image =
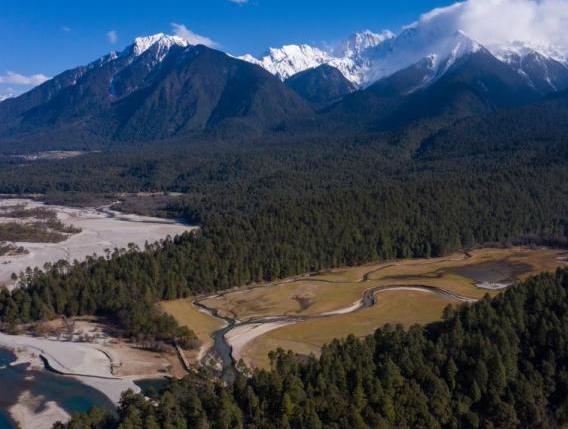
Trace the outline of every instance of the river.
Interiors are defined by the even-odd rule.
[[[460,295],[443,288],[426,285],[382,285],[368,288],[364,291],[360,300],[347,307],[326,313],[310,315],[279,315],[255,317],[242,321],[220,314],[219,310],[208,306],[203,303],[209,299],[235,292],[233,290],[202,297],[194,300],[193,304],[206,312],[211,316],[224,321],[226,325],[212,334],[214,344],[207,354],[213,354],[222,365],[221,378],[228,383],[232,383],[236,375],[235,343],[240,341],[239,348],[244,348],[244,345],[270,330],[276,329],[287,324],[291,324],[309,320],[332,317],[337,315],[350,313],[362,310],[376,305],[377,295],[382,292],[403,290],[435,294],[455,303],[474,303],[477,299]],[[370,277],[376,270],[372,270],[363,275],[358,283],[366,283],[370,281]],[[313,279],[310,281],[319,281],[333,285],[334,281]],[[300,278],[291,282],[287,281],[281,285],[305,280]]]
[[[28,392],[38,401],[33,405],[39,413],[43,410],[48,402],[52,402],[69,414],[74,412],[87,411],[94,406],[103,408],[110,411],[116,409],[111,401],[103,394],[97,390],[69,377],[61,376],[46,371],[36,370],[27,370],[29,364],[9,365],[17,359],[11,352],[0,348],[0,378],[2,385],[0,392],[0,429],[12,429],[16,426],[10,415],[9,410],[17,403],[21,393]]]
[[[48,262],[82,260],[87,256],[95,254],[102,256],[108,251],[117,248],[125,248],[131,243],[143,247],[146,242],[152,243],[168,236],[173,236],[194,230],[196,228],[176,221],[116,212],[107,207],[89,208],[76,208],[60,206],[48,206],[64,224],[75,226],[82,231],[59,243],[40,243],[18,242],[14,244],[27,250],[25,254],[0,256],[0,283],[11,289],[18,286],[12,279],[12,273],[23,272],[28,266],[41,268]],[[113,411],[116,407],[106,395],[74,378],[59,375],[43,370],[28,370],[28,364],[10,365],[17,358],[6,349],[0,349],[0,429],[10,429],[15,427],[10,411],[18,402],[32,404],[32,412],[25,412],[20,406],[18,411],[31,418],[46,411],[49,406],[52,414],[65,416],[73,412],[86,411],[96,405]],[[43,203],[27,199],[14,199],[0,198],[0,206],[22,205],[27,208],[46,207]],[[39,424],[29,419],[23,427],[37,429]],[[1,221],[14,221],[4,217]],[[26,401],[21,401],[23,393]]]

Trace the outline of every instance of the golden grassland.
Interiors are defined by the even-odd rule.
[[[289,283],[275,284],[232,292],[219,297],[213,298],[203,301],[206,306],[219,309],[223,313],[240,320],[246,320],[254,317],[280,315],[315,315],[335,310],[347,306],[360,299],[363,291],[373,285],[366,283],[359,284],[349,283],[323,283],[314,278]]]
[[[199,311],[193,304],[191,298],[169,301],[164,301],[160,303],[162,310],[175,318],[180,325],[186,326],[194,331],[200,341],[202,349],[206,349],[212,346],[213,342],[212,337],[213,332],[223,327],[223,322]],[[194,361],[198,359],[198,353],[187,352],[186,356],[190,361]]]
[[[361,298],[363,291],[374,286],[387,285],[424,285],[440,287],[466,297],[481,298],[487,293],[497,293],[475,287],[475,280],[456,273],[450,270],[466,266],[474,266],[489,262],[502,264],[512,272],[513,277],[521,279],[538,272],[553,270],[562,263],[558,260],[561,251],[549,249],[532,250],[516,248],[514,249],[485,249],[472,251],[469,258],[461,252],[442,258],[393,261],[335,270],[315,276],[294,281],[278,282],[261,287],[240,289],[202,302],[209,307],[217,309],[228,316],[243,320],[261,316],[288,315],[314,315],[338,310],[349,306]],[[368,276],[368,281],[363,280]]]
[[[463,297],[480,298],[487,294],[494,295],[499,292],[481,289],[475,286],[479,279],[473,273],[492,271],[514,280],[521,280],[531,275],[545,271],[552,271],[565,263],[566,252],[550,249],[509,248],[505,249],[478,249],[467,254],[457,253],[441,258],[402,260],[370,264],[333,270],[310,277],[282,281],[262,286],[243,288],[203,301],[205,305],[240,321],[261,316],[292,315],[313,316],[346,308],[359,300],[366,289],[383,285],[425,285],[446,289]],[[377,303],[374,307],[348,314],[340,314],[322,319],[314,319],[283,327],[260,336],[249,343],[242,352],[246,362],[252,366],[266,367],[268,363],[267,354],[270,350],[280,347],[304,354],[317,353],[322,345],[336,338],[352,334],[359,336],[367,335],[386,323],[399,323],[407,326],[416,323],[428,323],[439,319],[445,306],[451,303],[447,299],[430,293],[406,290],[381,292],[377,295]],[[198,311],[188,299],[164,304],[164,310],[171,314],[181,323],[191,327],[206,345],[211,333],[220,326],[220,322]]]
[[[434,294],[412,291],[386,291],[378,294],[376,305],[357,312],[319,319],[314,319],[283,327],[260,336],[247,345],[242,355],[245,362],[251,367],[269,368],[268,352],[279,347],[302,354],[318,354],[321,347],[335,338],[341,338],[353,334],[357,336],[363,336],[373,333],[378,327],[389,323],[410,326],[417,323],[423,324],[435,321],[441,318],[443,310],[448,304],[447,300]]]
[[[444,308],[451,302],[439,296],[422,292],[406,291],[391,291],[378,293],[376,305],[358,312],[334,316],[330,318],[310,320],[277,329],[257,338],[247,345],[243,353],[243,358],[250,367],[269,367],[268,352],[279,347],[292,350],[301,354],[318,353],[322,345],[334,339],[350,335],[363,336],[388,323],[409,326],[416,323],[423,324],[439,320]],[[565,263],[561,260],[565,252],[552,249],[543,249],[533,250],[522,248],[512,249],[482,249],[470,252],[468,258],[461,254],[455,254],[445,258],[406,260],[337,270],[316,278],[334,281],[359,280],[368,272],[369,282],[364,285],[429,285],[443,288],[464,296],[480,298],[489,293],[493,295],[498,293],[477,288],[473,279],[452,272],[449,270],[491,263],[499,263],[496,267],[510,273],[512,277],[519,280],[544,271],[552,271]]]

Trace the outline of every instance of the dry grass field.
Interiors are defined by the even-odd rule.
[[[500,292],[476,287],[481,282],[502,283],[511,283],[543,271],[552,271],[565,264],[568,254],[560,250],[544,249],[511,248],[507,249],[478,249],[467,254],[456,253],[443,258],[400,260],[339,269],[300,279],[291,279],[266,285],[244,288],[202,301],[207,307],[218,309],[221,314],[242,321],[264,316],[306,316],[311,317],[348,308],[360,300],[365,290],[379,286],[431,286],[444,289],[464,297],[478,299],[487,294],[494,295]],[[278,347],[289,349],[302,354],[317,353],[322,345],[336,338],[352,334],[359,336],[367,335],[387,323],[409,325],[434,321],[439,319],[445,306],[453,302],[448,299],[425,291],[402,290],[378,292],[376,306],[346,314],[338,314],[324,318],[307,320],[273,330],[255,338],[243,347],[241,353],[248,365],[265,368],[268,364],[267,352]],[[205,344],[210,344],[206,338],[221,325],[218,321],[196,310],[188,299],[164,304],[164,309],[196,332]]]
[[[386,291],[378,294],[377,305],[357,312],[334,316],[329,318],[309,320],[277,329],[255,339],[247,345],[242,354],[244,360],[249,366],[265,368],[269,367],[268,353],[277,348],[289,349],[301,354],[318,354],[321,346],[335,338],[341,338],[353,334],[357,336],[364,336],[372,333],[379,327],[388,323],[409,326],[417,323],[423,324],[435,321],[440,319],[444,308],[448,305],[448,301],[434,294],[411,291]]]
[[[201,353],[210,347],[213,343],[212,337],[213,332],[223,327],[223,322],[199,311],[192,303],[192,299],[188,298],[171,301],[162,301],[161,306],[162,310],[171,315],[177,320],[180,325],[189,327],[195,332],[201,343],[201,349],[197,352],[186,352],[186,356],[190,362],[195,362],[201,357]]]
[[[348,306],[359,299],[363,291],[373,285],[366,283],[329,283],[319,282],[315,278],[294,282],[268,285],[251,289],[245,289],[229,293],[219,297],[209,299],[202,302],[206,307],[219,309],[221,313],[240,320],[247,320],[255,317],[281,315],[314,315],[332,311]]]
[[[563,252],[551,249],[532,250],[517,248],[513,249],[484,249],[471,252],[469,257],[460,252],[443,258],[406,260],[388,262],[335,270],[315,276],[294,281],[286,281],[253,288],[245,288],[203,301],[208,307],[217,309],[228,316],[242,320],[246,320],[254,317],[280,315],[313,315],[338,310],[351,305],[360,298],[364,290],[378,285],[426,285],[444,288],[460,295],[473,298],[481,298],[487,293],[496,293],[475,287],[476,280],[458,272],[460,268],[492,263],[486,270],[482,265],[481,271],[497,271],[510,280],[521,279],[538,272],[552,270],[562,263],[558,259]]]

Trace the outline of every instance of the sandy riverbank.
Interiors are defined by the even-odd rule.
[[[17,404],[11,407],[9,411],[10,415],[14,421],[18,422],[21,429],[47,429],[52,428],[53,424],[59,421],[65,422],[69,420],[71,416],[53,401],[43,403],[42,398],[36,397],[26,391],[19,396]]]
[[[101,344],[67,342],[21,335],[15,336],[0,333],[0,346],[13,351],[17,357],[17,361],[12,364],[29,363],[33,369],[40,369],[45,366],[39,356],[43,356],[54,370],[75,378],[83,383],[103,392],[115,405],[119,402],[121,393],[126,390],[131,389],[136,392],[140,390],[132,379],[114,376],[112,372],[112,363],[103,350]]]
[[[165,376],[182,377],[185,373],[173,349],[160,353],[145,350],[123,340],[110,337],[103,331],[103,326],[93,321],[78,320],[74,322],[75,330],[74,339],[86,334],[95,339],[89,343],[59,340],[55,337],[42,338],[25,335],[9,335],[0,333],[0,347],[11,351],[17,357],[9,366],[27,363],[32,387],[38,371],[45,371],[45,364],[41,357],[45,358],[51,368],[65,375],[53,375],[62,379],[71,379],[99,391],[116,406],[123,391],[130,389],[138,393],[141,389],[135,384],[134,380],[161,378]],[[50,427],[55,421],[68,419],[68,414],[60,404],[57,397],[34,396],[29,390],[18,393],[17,402],[7,410],[13,419],[18,422],[23,429]]]
[[[274,321],[276,322],[258,323],[253,323],[240,326],[237,327],[228,332],[225,336],[227,343],[231,346],[233,359],[237,362],[242,358],[242,353],[247,344],[248,344],[256,338],[273,330],[296,323],[295,321]]]
[[[102,256],[109,250],[116,248],[125,248],[131,243],[143,247],[146,242],[153,243],[168,236],[175,236],[196,228],[181,224],[175,221],[131,214],[124,214],[106,209],[84,208],[73,208],[61,206],[48,206],[50,210],[55,210],[59,219],[66,225],[72,225],[82,230],[80,233],[71,236],[65,241],[58,243],[33,243],[19,242],[13,243],[18,247],[22,247],[27,250],[27,254],[0,256],[0,284],[4,284],[10,288],[14,288],[14,283],[11,279],[12,273],[20,273],[28,267],[37,267],[42,268],[46,262],[52,263],[62,259],[69,261],[81,260],[88,256],[95,254]],[[8,205],[23,204],[28,208],[45,207],[43,203],[27,199],[1,199],[0,205]]]

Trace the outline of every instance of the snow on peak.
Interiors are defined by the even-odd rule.
[[[278,77],[283,80],[301,71],[321,65],[330,62],[333,58],[330,54],[318,48],[313,47],[309,45],[304,44],[300,45],[286,45],[279,48],[270,48],[263,58],[257,59],[249,54],[238,57],[241,59],[259,65]]]
[[[155,48],[159,55],[163,55],[174,45],[185,47],[189,46],[189,42],[186,40],[178,36],[167,35],[163,33],[159,33],[153,35],[135,38],[131,51],[136,56],[141,55],[151,48]]]
[[[504,44],[497,44],[488,46],[488,48],[496,57],[502,61],[510,64],[515,63],[525,58],[529,55],[534,54],[538,55],[546,59],[551,59],[568,66],[568,56],[562,53],[562,49],[549,45],[544,45],[536,43],[532,43],[519,41],[514,41]]]
[[[380,79],[391,75],[398,71],[418,63],[427,57],[436,58],[436,65],[444,68],[444,70],[433,70],[437,74],[444,72],[460,58],[468,54],[477,52],[483,47],[461,31],[446,32],[442,27],[436,25],[435,19],[431,18],[408,26],[396,37],[388,40],[367,52],[368,60],[364,74],[364,81],[370,84]]]
[[[348,39],[341,43],[335,51],[335,55],[338,57],[347,57],[352,58],[361,54],[367,49],[377,46],[387,40],[395,37],[395,34],[388,30],[384,30],[380,33],[375,33],[368,30],[352,34]]]
[[[249,54],[243,55],[239,59],[259,65],[283,80],[299,72],[325,64],[338,68],[347,79],[358,85],[362,83],[362,76],[360,72],[360,63],[364,62],[362,56],[366,50],[376,46],[394,36],[389,30],[378,34],[367,30],[353,35],[336,49],[326,50],[305,44],[285,45],[280,48],[270,48],[264,56],[258,59]]]
[[[462,56],[478,51],[482,47],[460,30],[446,31],[443,13],[435,12],[408,26],[398,36],[387,30],[380,33],[374,33],[368,30],[354,34],[334,49],[325,50],[306,45],[287,45],[277,49],[271,48],[260,60],[248,54],[238,58],[259,65],[283,80],[301,71],[324,64],[328,64],[338,69],[348,80],[359,86],[367,86],[402,69],[413,65],[428,57],[437,59],[437,64],[449,66]]]

